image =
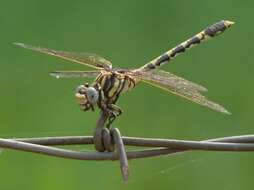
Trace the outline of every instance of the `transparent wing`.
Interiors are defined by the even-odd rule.
[[[79,78],[86,77],[90,78],[89,77],[93,78],[97,77],[100,73],[99,71],[53,71],[55,72],[51,72],[50,75],[57,78],[70,78],[77,77]]]
[[[192,82],[168,72],[161,70],[156,70],[152,72],[143,72],[142,75],[148,79],[158,81],[162,84],[173,86],[177,86],[178,88],[191,90],[195,90],[203,92],[205,92],[208,90],[205,87],[198,84]]]
[[[99,69],[103,69],[101,68],[107,69],[111,69],[112,67],[112,66],[111,62],[102,57],[99,56],[99,55],[87,53],[79,53],[62,51],[54,50],[49,49],[41,47],[36,47],[29,45],[28,45],[21,43],[13,43],[16,45],[20,47],[33,50],[39,52],[54,56],[67,60],[84,65],[94,68]]]
[[[216,103],[209,100],[198,91],[206,91],[206,88],[194,83],[167,72],[163,71],[159,71],[158,73],[153,73],[147,72],[139,73],[141,80],[149,84],[154,86],[165,90],[189,100],[212,109],[223,113],[230,114],[227,110],[220,105]]]

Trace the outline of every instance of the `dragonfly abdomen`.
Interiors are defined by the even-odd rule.
[[[226,21],[222,20],[222,21],[216,23],[208,27],[199,33],[185,41],[168,51],[150,62],[142,67],[141,70],[150,70],[155,69],[160,66],[176,57],[178,55],[184,52],[188,49],[204,41],[209,38],[216,36],[220,34],[234,23],[230,21]]]

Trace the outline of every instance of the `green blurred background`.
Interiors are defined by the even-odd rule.
[[[138,67],[214,22],[224,19],[235,21],[237,23],[222,35],[191,50],[162,68],[210,88],[207,97],[224,105],[233,114],[230,116],[218,113],[152,87],[142,84],[121,98],[118,104],[124,109],[124,114],[113,124],[121,129],[122,135],[148,137],[173,138],[196,140],[219,137],[254,133],[254,105],[253,101],[254,93],[253,83],[254,79],[254,51],[253,0],[241,1],[218,0],[208,1],[184,1],[168,0],[147,1],[143,0],[113,1],[73,0],[53,1],[49,0],[39,1],[34,0],[12,1],[1,0],[0,13],[0,84],[1,88],[0,101],[0,136],[5,138],[74,135],[91,135],[99,112],[81,112],[74,98],[74,90],[76,86],[90,80],[82,79],[68,79],[56,80],[47,74],[54,70],[84,70],[89,69],[59,59],[15,47],[12,42],[22,42],[62,50],[95,52],[111,60],[116,67],[133,68]],[[52,189],[154,189],[222,189],[226,190],[245,189],[253,189],[254,153],[207,152],[197,152],[130,161],[130,179],[127,185],[122,182],[118,162],[77,161],[9,150],[4,150],[0,156],[0,189],[35,189],[39,190]],[[84,151],[94,147],[80,146],[73,149]]]

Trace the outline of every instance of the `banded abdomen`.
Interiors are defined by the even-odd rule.
[[[226,21],[222,20],[222,21],[216,23],[208,27],[204,30],[192,37],[173,48],[165,53],[156,58],[139,69],[142,70],[152,70],[157,68],[162,65],[166,62],[171,60],[178,55],[184,52],[188,49],[204,41],[209,38],[216,36],[220,34],[234,23],[230,21]]]
[[[97,83],[101,86],[103,93],[104,91],[104,96],[107,104],[114,104],[117,100],[120,95],[121,94],[132,89],[136,84],[138,81],[130,76],[126,74],[117,72],[104,72],[102,71],[100,75],[96,78],[95,83]]]

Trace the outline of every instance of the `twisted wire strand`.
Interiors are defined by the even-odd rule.
[[[126,153],[128,159],[133,159],[157,156],[192,150],[220,151],[254,151],[254,135],[243,135],[241,136],[236,136],[212,139],[207,140],[203,141],[191,141],[171,139],[140,138],[136,137],[122,137],[124,145],[147,147],[153,147],[149,149],[128,151]],[[93,144],[93,136],[66,136],[64,137],[53,137],[31,138],[5,139],[0,139],[0,147],[25,151],[44,154],[52,156],[74,159],[85,160],[118,160],[118,155],[114,152],[82,152],[53,147],[48,146],[68,145]]]
[[[61,137],[45,137],[25,138],[21,138],[11,139],[14,140],[36,144],[52,146],[63,145],[77,145],[88,144],[86,145],[94,144],[94,141],[93,136],[65,136]],[[171,139],[151,138],[131,137],[127,137],[123,136],[122,138],[125,145],[134,146],[141,146],[145,147],[149,146],[156,147],[161,147],[165,146],[170,145],[171,142],[179,142],[177,143],[186,142],[201,142],[199,141],[190,141]],[[254,135],[241,135],[239,136],[234,136],[218,138],[204,140],[204,142],[217,142],[238,143],[254,143]]]
[[[120,160],[120,167],[123,179],[126,183],[128,180],[129,172],[128,163],[128,159],[133,159],[151,157],[173,154],[193,150],[220,151],[254,151],[254,135],[249,135],[235,136],[198,141],[194,141],[171,139],[142,138],[136,137],[121,137],[120,131],[116,128],[110,130],[109,135],[101,135],[102,141],[102,148],[110,152],[101,152],[97,150],[96,152],[83,152],[54,147],[49,146],[79,145],[89,144],[87,145],[95,144],[95,138],[92,136],[76,136],[54,137],[28,138],[8,139],[0,138],[0,147],[36,153],[58,157],[81,160]],[[144,147],[151,147],[139,150],[126,151],[124,145]],[[112,144],[115,144],[114,149],[110,148]],[[106,141],[109,145],[104,146]]]
[[[142,138],[136,137],[122,137],[120,131],[116,128],[111,129],[104,126],[108,116],[107,112],[102,111],[96,125],[94,136],[86,136],[52,137],[32,138],[8,139],[0,138],[0,147],[43,154],[58,157],[82,160],[119,160],[122,176],[124,181],[127,182],[129,174],[128,159],[133,159],[151,157],[163,155],[167,155],[186,151],[195,150],[218,151],[254,151],[254,135],[250,135],[236,136],[212,139],[200,141],[194,141],[171,139]],[[94,144],[95,148],[97,152],[82,152],[49,146],[64,145],[77,145],[79,144]],[[145,148],[140,150],[126,151],[125,146],[124,145],[144,147],[150,147],[150,149]]]

